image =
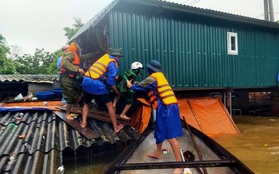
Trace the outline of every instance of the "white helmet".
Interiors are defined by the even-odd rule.
[[[139,68],[143,69],[143,65],[139,62],[133,62],[131,65],[131,69],[139,69]]]

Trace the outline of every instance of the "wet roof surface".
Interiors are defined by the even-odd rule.
[[[137,139],[139,135],[129,125],[124,127],[117,135],[113,130],[111,124],[106,122],[100,121],[92,118],[88,118],[88,127],[97,130],[100,135],[100,138],[91,139],[87,139],[57,116],[52,110],[47,108],[47,107],[51,108],[51,102],[49,102],[49,106],[30,106],[30,102],[26,107],[22,101],[21,107],[19,103],[12,105],[12,103],[4,105],[0,109],[0,165],[1,173],[5,172],[12,173],[32,173],[32,171],[37,171],[34,173],[52,173],[51,171],[57,168],[59,161],[57,161],[59,155],[66,149],[76,151],[82,148],[88,148],[97,146],[101,146],[105,143],[113,144],[117,142],[125,142],[132,139]]]
[[[59,81],[59,76],[57,75],[25,75],[21,75],[16,74],[12,75],[0,75],[0,82],[24,82],[41,83],[53,83],[53,81]]]

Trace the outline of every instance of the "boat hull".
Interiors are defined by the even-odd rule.
[[[253,172],[234,156],[229,152],[213,140],[204,134],[192,127],[188,127],[184,126],[183,131],[183,136],[177,138],[182,153],[188,151],[195,156],[193,161],[176,162],[175,158],[170,145],[167,140],[163,142],[163,158],[161,159],[150,158],[145,154],[154,152],[156,150],[156,146],[154,136],[154,131],[151,131],[142,136],[138,141],[133,143],[116,159],[105,173],[108,174],[116,173],[127,174],[141,174],[145,173],[156,174],[169,174],[173,172],[174,168],[185,168],[185,174],[199,174],[203,173],[212,174],[228,174],[243,173],[248,174]]]

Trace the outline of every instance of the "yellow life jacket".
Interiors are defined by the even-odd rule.
[[[177,99],[173,91],[165,77],[162,72],[154,72],[156,73],[152,73],[151,76],[152,77],[156,80],[157,84],[157,91],[159,95],[159,96],[165,105],[169,105],[172,104],[177,103]]]
[[[116,66],[118,66],[118,62],[114,59],[111,59],[108,54],[106,54],[104,55],[100,58],[86,71],[85,76],[89,77],[93,79],[98,79],[107,72],[107,68],[110,62],[115,62]]]

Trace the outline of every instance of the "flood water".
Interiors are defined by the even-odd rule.
[[[215,142],[216,141],[228,150],[233,154],[245,164],[253,171],[257,174],[279,174],[279,117],[247,116],[232,116],[241,134],[233,136],[226,135],[226,136],[215,138]]]
[[[216,141],[232,153],[253,171],[257,174],[279,174],[279,117],[253,116],[233,116],[233,119],[241,133],[237,135],[227,135],[213,139]],[[65,165],[65,173],[68,174],[100,174],[104,172],[109,165],[112,160],[118,155],[116,154],[108,156],[101,156],[100,158],[96,159],[95,164],[90,164],[82,162],[78,164],[71,164]]]

